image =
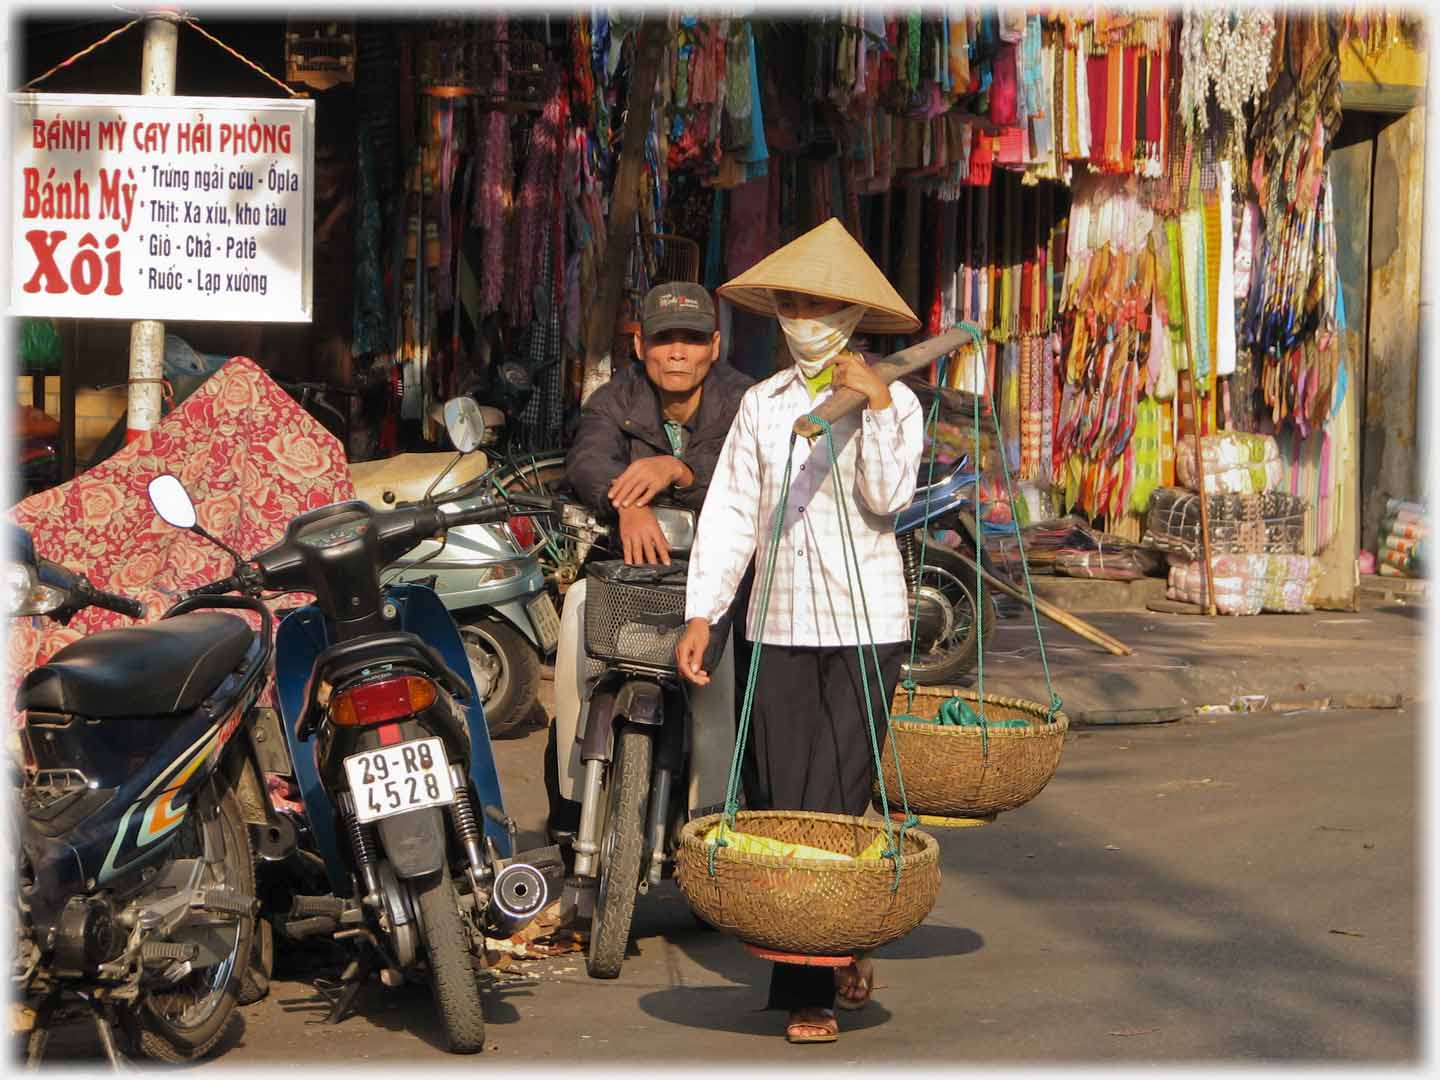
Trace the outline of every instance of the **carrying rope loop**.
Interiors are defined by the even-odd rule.
[[[830,424],[812,414],[806,417],[819,427],[826,440],[841,527],[847,590],[859,595],[865,622],[865,634],[860,633],[859,617],[851,604],[866,712],[866,722],[889,844],[882,856],[891,859],[894,870],[892,893],[898,890],[904,833],[913,823],[891,724],[889,702],[882,701],[901,801],[905,816],[897,839],[891,824],[890,808],[879,747],[876,741],[873,702],[865,659],[865,642],[869,643],[877,693],[884,695],[884,683],[862,579],[862,573],[843,487],[838,481],[838,463]],[[852,560],[854,567],[853,579],[851,572]]]
[[[905,833],[919,821],[910,810],[891,730],[890,735],[904,817],[897,832],[891,814],[875,727],[874,695],[883,692],[884,682],[862,582],[861,568],[843,487],[838,481],[838,461],[830,423],[812,414],[805,418],[817,426],[825,438],[841,527],[842,557],[848,591],[860,598],[866,634],[860,633],[860,614],[852,608],[867,729],[881,800],[887,845],[881,856],[890,859],[894,868],[892,894],[899,889]],[[760,605],[760,619],[754,642],[728,781],[721,828],[715,842],[709,846],[708,871],[714,876],[716,849],[725,845],[724,830],[734,825],[738,808],[742,762],[748,740],[765,626],[767,620],[780,539],[782,535],[791,482],[797,435],[792,432],[787,448],[786,466],[779,499],[774,515],[764,569]],[[888,731],[890,719],[889,702],[882,702]],[[870,671],[875,673],[875,692],[871,689]],[[870,657],[867,665],[865,649],[868,641]]]
[[[1006,459],[993,397],[987,396],[996,437],[998,456],[1000,460],[1018,556],[1024,577],[1031,614],[1050,703],[1045,719],[1046,723],[1053,723],[1061,708],[1062,701],[1054,689],[1046,655],[1044,640],[1040,627],[1033,586],[1024,550],[1013,487]],[[978,414],[976,439],[978,447]],[[979,571],[979,562],[977,557],[977,576]],[[981,691],[983,703],[983,680]],[[981,670],[983,679],[983,664]]]

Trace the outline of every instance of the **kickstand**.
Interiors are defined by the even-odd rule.
[[[112,1069],[120,1071],[126,1068],[126,1061],[116,1045],[109,1011],[106,1006],[92,997],[85,998],[90,1007],[97,1032],[108,1062]]]
[[[51,996],[42,1001],[37,1007],[32,1027],[27,1040],[26,1069],[31,1070],[38,1069],[44,1056],[49,1036],[49,1025],[55,1009],[55,998]]]
[[[324,1022],[329,1025],[336,1025],[344,1018],[360,989],[371,974],[380,967],[373,958],[373,951],[362,946],[343,971],[337,984],[326,986],[318,979],[315,985],[318,991],[328,999],[333,995],[332,1009]]]

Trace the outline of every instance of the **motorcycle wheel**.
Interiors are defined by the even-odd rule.
[[[432,989],[445,1035],[447,1050],[452,1053],[475,1053],[484,1049],[485,1025],[480,994],[471,960],[470,942],[459,907],[458,897],[446,870],[442,868],[412,883],[420,918]]]
[[[459,627],[471,673],[482,700],[487,728],[491,736],[501,735],[516,728],[529,718],[538,700],[540,677],[540,662],[536,651],[518,631],[501,620],[486,618]]]
[[[645,837],[645,823],[651,775],[652,740],[648,733],[626,727],[618,735],[604,795],[608,806],[600,855],[600,874],[596,896],[586,968],[591,977],[610,979],[618,976],[626,954],[639,884]]]
[[[268,917],[257,920],[252,942],[251,958],[243,977],[237,997],[237,1004],[243,1007],[259,1002],[268,994],[274,961],[274,931]]]
[[[553,494],[565,481],[565,451],[541,451],[532,455],[523,455],[516,463],[503,466],[497,471],[496,480],[503,489],[540,494]],[[547,582],[561,584],[560,592],[579,577],[580,561],[575,541],[563,534],[556,532],[551,535],[551,543],[540,546],[534,555],[542,566]]]
[[[230,1023],[250,958],[255,918],[251,914],[237,919],[227,955],[220,963],[191,972],[180,985],[144,995],[136,1008],[121,1015],[140,1053],[153,1060],[175,1063],[195,1060],[210,1051],[220,1041]],[[223,889],[246,896],[254,896],[254,863],[247,829],[234,791],[226,788],[217,800],[212,786],[198,794],[175,842],[176,857],[200,857],[210,869],[206,888]],[[204,828],[205,819],[217,819],[219,828]],[[227,927],[220,932],[230,937]]]
[[[976,608],[974,596],[974,571],[955,555],[941,545],[931,543],[926,548],[924,569],[921,579],[923,619],[926,604],[930,604],[938,623],[937,639],[927,644],[923,637],[917,650],[913,673],[916,684],[927,685],[951,683],[969,673],[975,665],[982,639],[976,630]],[[987,643],[993,632],[998,616],[993,597],[987,593],[982,635]],[[908,658],[902,666],[902,679],[912,670]],[[914,618],[914,599],[912,595],[910,602],[912,622]]]

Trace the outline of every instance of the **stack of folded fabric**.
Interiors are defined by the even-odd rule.
[[[1214,555],[1214,587],[1216,608],[1221,614],[1252,615],[1262,611],[1300,613],[1311,610],[1313,590],[1318,573],[1318,563],[1313,557],[1281,554]],[[1195,604],[1205,603],[1203,560],[1193,561],[1172,555],[1167,596],[1173,600]]]
[[[1284,469],[1275,440],[1269,435],[1227,431],[1202,437],[1200,452],[1205,472],[1205,493],[1210,494],[1254,494],[1278,490],[1284,482]],[[1192,491],[1200,491],[1193,440],[1181,440],[1175,449],[1177,479],[1180,485]]]
[[[1390,498],[1387,502],[1387,511],[1381,526],[1377,558],[1379,573],[1386,576],[1425,577],[1424,559],[1428,533],[1428,516],[1423,504]]]

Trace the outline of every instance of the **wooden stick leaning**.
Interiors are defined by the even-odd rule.
[[[926,369],[937,359],[974,340],[968,331],[957,328],[894,353],[875,363],[872,368],[888,383]],[[1075,634],[1117,656],[1133,655],[1129,647],[1091,624],[1042,600],[1031,600],[1026,594],[979,567],[985,580],[1004,593],[1032,607],[1035,611]],[[813,411],[814,415],[830,423],[861,408],[866,402],[864,395],[850,389],[840,389]],[[795,422],[793,429],[796,434],[809,438],[820,434],[822,430],[805,416]],[[963,553],[956,551],[957,555],[974,570],[977,565]]]
[[[1033,600],[1020,590],[982,568],[978,568],[984,580],[993,587],[1032,608],[1036,612],[1075,634],[1117,656],[1132,655],[1133,649],[1091,624],[1038,598]],[[977,569],[976,563],[963,550],[946,549],[972,569]]]

